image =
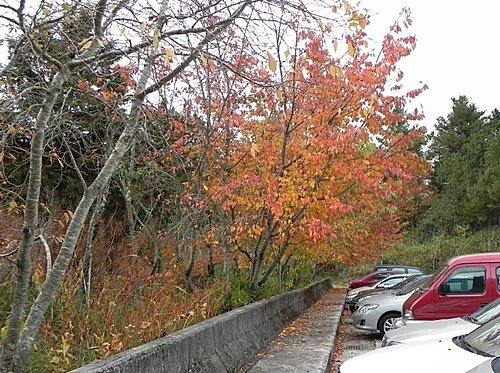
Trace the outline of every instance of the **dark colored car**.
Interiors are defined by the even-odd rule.
[[[415,274],[415,275],[424,273],[420,268],[413,266],[400,265],[386,264],[379,264],[381,265],[376,265],[374,268],[374,272],[380,271],[384,271],[401,272],[411,274]]]
[[[346,307],[352,312],[354,312],[356,307],[356,303],[362,298],[366,296],[381,292],[394,294],[406,292],[408,289],[416,288],[424,283],[431,275],[414,275],[409,277],[403,281],[390,288],[378,288],[367,290],[362,291],[348,302],[346,302]]]
[[[368,286],[373,284],[391,275],[400,273],[402,272],[384,271],[377,271],[371,273],[360,279],[351,280],[349,284],[349,290],[350,290],[363,286]]]

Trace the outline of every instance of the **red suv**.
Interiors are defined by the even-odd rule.
[[[349,290],[350,290],[363,286],[368,286],[373,284],[391,275],[397,274],[401,274],[401,272],[387,271],[377,271],[372,273],[371,273],[360,279],[351,280],[349,284]]]
[[[403,318],[409,320],[431,320],[458,317],[475,312],[481,307],[500,297],[500,252],[488,253],[466,255],[450,259],[444,267],[439,270],[410,297],[406,301],[403,306]]]

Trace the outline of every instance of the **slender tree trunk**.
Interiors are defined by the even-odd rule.
[[[280,280],[282,284],[286,282],[287,277],[290,264],[293,253],[290,253],[287,257],[282,265],[280,265],[281,269],[281,278]]]
[[[215,263],[214,263],[212,250],[210,246],[211,245],[207,245],[208,252],[209,256],[209,258],[207,266],[207,275],[210,280],[211,280],[214,278],[215,274]]]
[[[52,260],[50,248],[48,243],[43,233],[43,231],[39,236],[39,238],[42,243],[43,249],[44,247],[46,266],[46,278],[48,278],[52,269]]]
[[[272,238],[272,233],[275,227],[272,220],[272,215],[268,219],[268,227],[264,234],[264,237],[257,247],[252,263],[251,282],[254,287],[259,287],[259,280],[266,253]]]
[[[189,260],[186,268],[184,272],[185,278],[186,283],[189,289],[193,292],[196,290],[196,286],[193,281],[192,278],[192,272],[194,267],[195,261],[196,251],[195,247],[191,244],[189,255]]]
[[[281,260],[287,249],[289,245],[289,241],[290,235],[288,229],[285,235],[285,241],[281,244],[279,249],[275,256],[275,257],[272,263],[267,269],[262,277],[258,282],[258,285],[261,286],[269,279],[269,277],[281,262]]]
[[[151,275],[157,274],[162,272],[163,268],[162,259],[160,253],[160,241],[156,233],[156,229],[155,229],[148,224],[144,224],[144,228],[149,235],[152,246],[152,252],[153,256],[151,262]]]
[[[129,267],[133,269],[130,274],[132,277],[132,289],[133,299],[137,300],[138,298],[139,281],[138,274],[138,248],[136,236],[136,232],[135,228],[136,222],[134,218],[133,209],[130,192],[128,186],[126,186],[125,195],[127,216],[129,228],[129,234],[131,249],[130,256],[131,262]]]
[[[12,369],[19,365],[18,357],[16,350],[21,331],[21,326],[24,318],[30,281],[32,273],[32,248],[36,235],[35,231],[38,223],[39,205],[39,199],[41,187],[42,158],[45,142],[45,133],[57,95],[69,75],[69,69],[63,69],[55,75],[38,115],[36,121],[34,134],[31,140],[30,167],[25,210],[21,241],[19,247],[16,260],[17,268],[16,279],[14,287],[10,320],[3,346],[0,369]]]
[[[151,217],[145,222],[142,221],[135,210],[134,211],[135,217],[137,221],[141,226],[147,233],[149,237],[152,244],[152,251],[153,257],[151,261],[152,268],[151,273],[152,275],[157,274],[162,272],[162,260],[160,252],[160,241],[156,232],[155,226],[153,221]],[[150,216],[152,215],[152,211],[148,211],[146,207],[139,201],[139,204],[141,208],[146,214]]]
[[[105,205],[108,192],[109,188],[109,183],[104,190],[102,194],[98,199],[94,206],[94,210],[91,217],[89,224],[87,235],[87,239],[86,246],[83,258],[83,273],[82,290],[84,294],[86,303],[89,304],[90,300],[91,291],[92,269],[92,247],[93,249],[95,231],[97,226],[98,219],[100,215],[102,209]]]
[[[230,274],[231,268],[230,263],[229,246],[226,234],[225,235],[223,231],[221,242],[222,241],[223,264],[223,269],[224,281],[226,285],[228,291],[230,291]]]
[[[112,152],[94,181],[84,193],[69,225],[62,246],[55,262],[51,275],[43,285],[39,294],[31,308],[18,343],[17,353],[18,359],[12,366],[14,372],[20,372],[24,370],[28,362],[31,353],[34,340],[44,319],[44,315],[63,279],[74,252],[82,228],[91,207],[101,190],[105,187],[120,164],[123,157],[132,143],[135,131],[140,123],[141,113],[141,108],[144,97],[136,96],[133,100],[129,120],[118,140]],[[147,63],[144,67],[138,86],[138,93],[143,90],[150,75],[151,63]]]

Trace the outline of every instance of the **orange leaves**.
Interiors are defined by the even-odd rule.
[[[356,52],[355,47],[352,41],[349,40],[347,43],[348,53],[349,56],[354,57],[354,56]]]
[[[202,206],[212,213],[219,211],[227,220],[223,229],[229,244],[251,252],[268,238],[271,251],[285,244],[290,252],[296,251],[320,261],[367,257],[398,239],[399,213],[408,199],[404,197],[418,190],[418,180],[423,171],[422,162],[409,150],[415,138],[412,134],[398,133],[398,124],[416,118],[416,114],[404,112],[405,103],[420,93],[421,89],[389,91],[394,74],[398,77],[397,62],[414,48],[414,39],[394,34],[386,38],[380,58],[366,51],[367,38],[363,30],[369,20],[345,1],[341,6],[351,26],[342,37],[336,37],[328,50],[325,36],[329,31],[328,24],[317,34],[310,30],[302,30],[297,36],[301,51],[290,58],[287,51],[284,62],[266,50],[261,61],[243,54],[235,57],[234,66],[239,66],[246,77],[255,76],[258,82],[253,84],[239,75],[234,76],[231,85],[238,88],[231,92],[224,91],[224,78],[214,66],[206,66],[212,77],[217,76],[222,83],[211,92],[209,115],[205,106],[196,107],[196,115],[215,118],[206,161],[207,173],[200,181],[189,184],[202,186],[197,193],[185,194],[191,199],[190,206]],[[332,47],[335,52],[343,39],[343,56],[336,58],[330,54]],[[277,85],[272,82],[278,70],[283,72],[284,81]],[[196,199],[204,199],[204,204],[194,204]]]
[[[336,66],[332,65],[330,65],[328,69],[330,74],[333,78],[338,78],[336,77],[342,76],[342,69]]]
[[[275,58],[268,52],[268,66],[269,68],[273,73],[276,72],[277,68],[277,62]]]
[[[255,158],[259,152],[259,147],[254,143],[252,143],[250,147],[250,152],[251,156]]]

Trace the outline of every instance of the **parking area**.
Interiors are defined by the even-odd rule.
[[[380,334],[356,329],[352,326],[352,322],[349,311],[345,310],[344,311],[341,319],[336,346],[330,364],[330,373],[338,373],[341,363],[348,359],[377,348],[381,348],[381,339]]]

